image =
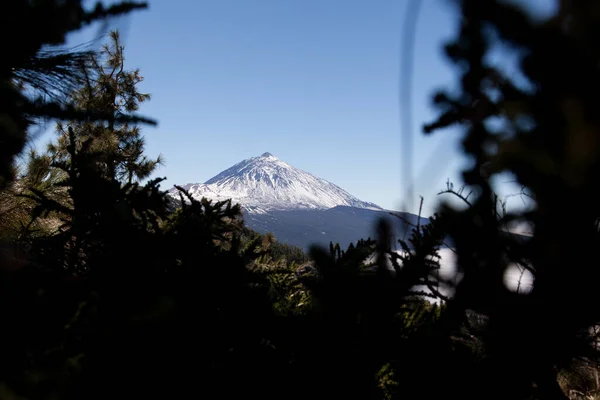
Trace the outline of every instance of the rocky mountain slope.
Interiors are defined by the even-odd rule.
[[[339,243],[343,248],[360,239],[375,238],[375,227],[378,220],[383,217],[389,220],[397,238],[406,237],[409,231],[407,224],[376,204],[358,199],[338,186],[323,179],[294,167],[269,153],[265,153],[260,156],[246,159],[223,171],[204,183],[189,184],[181,186],[199,201],[203,197],[216,201],[232,199],[233,203],[239,203],[242,207],[246,224],[250,228],[261,233],[272,232],[279,241],[307,249],[311,244],[328,245],[330,241]],[[416,222],[416,216],[402,212],[403,218]],[[178,199],[177,189],[173,188],[169,193]],[[427,219],[422,219],[421,223],[426,223]]]
[[[247,159],[223,171],[204,183],[188,184],[183,186],[195,199],[205,197],[215,200],[223,200],[231,198],[234,203],[240,203],[247,212],[254,213],[263,213],[274,210],[327,209],[339,206],[345,206],[377,210],[383,209],[375,204],[360,200],[336,185],[292,166],[269,153],[265,153],[260,156]]]

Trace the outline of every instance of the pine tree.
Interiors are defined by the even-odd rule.
[[[65,1],[50,1],[41,2],[17,1],[4,2],[0,7],[0,36],[3,47],[3,55],[0,59],[0,188],[5,187],[15,176],[12,159],[21,152],[26,142],[28,129],[40,118],[75,119],[104,119],[105,116],[97,112],[79,112],[63,102],[64,92],[70,92],[72,85],[81,81],[78,66],[89,55],[89,51],[57,50],[57,46],[63,45],[68,33],[76,31],[93,22],[128,13],[148,6],[144,3],[126,1],[116,3],[106,8],[98,2],[93,10],[85,10],[81,0]],[[135,117],[136,120],[153,123],[147,119]]]
[[[103,47],[101,54],[92,54],[82,73],[86,78],[84,84],[72,93],[71,102],[77,111],[83,113],[100,113],[105,116],[104,120],[90,119],[57,124],[58,141],[48,145],[48,153],[40,156],[34,154],[30,157],[28,173],[20,181],[21,195],[34,200],[38,204],[32,210],[32,222],[38,225],[41,220],[63,221],[57,228],[61,233],[52,240],[65,242],[67,251],[43,258],[48,262],[48,257],[70,270],[81,271],[82,263],[87,265],[93,251],[101,254],[105,251],[102,244],[116,236],[110,231],[126,232],[136,228],[157,230],[157,215],[165,211],[164,193],[158,192],[158,183],[162,180],[154,180],[143,186],[138,185],[139,181],[149,177],[160,161],[150,159],[144,155],[144,140],[137,125],[127,120],[149,96],[138,91],[136,85],[143,80],[138,70],[128,72],[124,67],[124,47],[120,44],[118,32],[111,32],[110,44]]]
[[[68,128],[73,129],[80,150],[86,142],[86,150],[95,160],[99,172],[107,179],[130,183],[148,178],[162,161],[161,157],[151,159],[144,155],[145,142],[138,125],[134,122],[120,121],[118,117],[129,116],[139,109],[140,104],[150,99],[149,94],[139,92],[137,86],[143,79],[138,69],[130,71],[125,69],[124,47],[121,43],[118,32],[112,31],[110,35],[110,44],[104,46],[100,55],[91,54],[90,67],[85,70],[86,82],[73,95],[72,101],[75,107],[82,111],[96,110],[108,116],[105,121],[88,121],[81,123],[77,121],[66,124],[59,123],[56,128],[60,136],[58,143],[49,145],[49,150],[57,160],[64,160],[67,155]]]

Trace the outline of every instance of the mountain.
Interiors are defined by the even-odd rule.
[[[404,213],[393,213],[371,209],[342,206],[337,206],[326,210],[321,209],[317,210],[301,209],[282,211],[276,210],[261,214],[254,214],[246,213],[244,217],[245,224],[252,229],[260,233],[272,232],[278,241],[294,245],[306,250],[312,245],[328,246],[329,242],[338,243],[345,249],[350,243],[355,243],[360,239],[377,238],[376,230],[378,219],[383,218],[389,222],[396,240],[409,237],[411,226],[402,220],[407,219],[411,224],[415,224],[418,217],[412,214]],[[427,224],[429,219],[421,218],[421,224]]]
[[[260,156],[246,159],[223,171],[204,183],[182,185],[194,198],[199,200],[203,197],[216,201],[231,199],[242,206],[245,222],[248,227],[260,233],[272,232],[278,241],[298,246],[306,250],[311,244],[328,245],[330,241],[339,243],[344,248],[352,242],[376,236],[375,228],[378,220],[383,217],[389,221],[397,238],[407,237],[410,226],[376,204],[360,200],[336,185],[323,179],[294,167],[269,153],[265,153]],[[394,213],[414,223],[418,216],[406,213]],[[177,188],[173,188],[168,194],[179,200]],[[421,223],[427,223],[427,219],[421,219]]]
[[[231,198],[233,202],[241,204],[246,211],[252,214],[258,214],[276,210],[295,210],[304,209],[321,210],[328,209],[338,206],[345,206],[377,210],[383,210],[377,204],[361,201],[336,185],[292,166],[269,153],[265,153],[258,157],[254,157],[244,160],[225,170],[202,184],[189,184],[182,186],[195,198],[199,199],[204,197],[218,201]]]

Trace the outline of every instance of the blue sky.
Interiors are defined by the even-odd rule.
[[[148,155],[163,154],[167,163],[156,174],[168,178],[163,187],[206,180],[243,159],[269,152],[295,166],[337,184],[362,200],[371,201],[390,209],[403,209],[406,202],[401,166],[402,149],[399,95],[400,85],[408,83],[400,75],[400,49],[403,18],[407,0],[153,0],[149,9],[114,22],[113,27],[120,29],[124,40],[127,67],[140,69],[145,80],[139,89],[153,96],[140,112],[158,120],[158,127],[144,127]],[[447,178],[460,182],[458,171],[466,163],[458,151],[460,135],[453,131],[445,131],[426,137],[421,132],[422,124],[433,119],[436,114],[429,100],[437,88],[451,88],[455,82],[454,68],[443,57],[441,47],[455,32],[457,14],[447,0],[423,0],[416,30],[412,92],[414,194],[425,196],[425,214],[431,213]],[[529,3],[543,10],[551,2],[544,0]],[[71,37],[70,44],[75,44],[86,35]],[[50,136],[45,135],[41,140],[47,142]],[[411,211],[416,211],[415,199]]]

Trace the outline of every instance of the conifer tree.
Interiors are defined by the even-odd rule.
[[[104,119],[105,116],[98,112],[79,112],[64,102],[64,95],[82,78],[77,67],[88,57],[89,51],[60,50],[55,47],[63,44],[68,33],[78,30],[96,21],[105,20],[110,17],[126,14],[136,9],[145,8],[147,4],[127,1],[118,2],[106,7],[98,2],[93,10],[87,10],[83,5],[81,0],[65,1],[50,0],[41,2],[13,1],[3,3],[0,7],[0,39],[4,50],[0,62],[0,188],[5,187],[14,177],[13,158],[22,151],[27,139],[27,132],[37,118],[76,119]],[[137,117],[133,119],[149,122],[153,121]]]
[[[138,91],[136,85],[143,80],[138,70],[129,71],[124,68],[124,47],[120,44],[118,32],[110,32],[110,44],[103,47],[100,54],[92,54],[82,73],[86,78],[84,83],[72,93],[71,103],[75,110],[84,114],[100,113],[105,116],[104,120],[91,118],[83,121],[76,120],[57,124],[58,141],[48,145],[48,154],[40,156],[33,154],[30,160],[30,176],[26,175],[21,183],[28,187],[20,194],[37,202],[37,206],[32,210],[32,221],[38,222],[40,218],[57,217],[63,222],[58,228],[61,234],[52,240],[64,241],[67,251],[43,258],[48,262],[58,262],[70,270],[81,271],[82,262],[88,265],[92,253],[108,254],[102,246],[116,237],[113,232],[125,232],[134,229],[156,229],[158,215],[165,212],[166,204],[163,193],[157,191],[160,180],[154,180],[143,186],[139,186],[138,181],[149,177],[161,159],[151,160],[144,155],[144,140],[137,125],[127,120],[149,96]]]
[[[106,115],[107,119],[103,121],[86,121],[82,123],[77,121],[66,124],[59,123],[56,128],[60,136],[57,144],[48,146],[50,151],[57,160],[64,160],[67,156],[68,129],[73,128],[79,149],[87,142],[86,150],[94,159],[99,172],[107,179],[130,183],[148,178],[162,161],[160,157],[152,160],[143,154],[145,142],[138,125],[134,122],[120,121],[118,117],[129,116],[139,109],[140,104],[150,99],[149,94],[139,92],[138,85],[143,79],[138,69],[130,71],[125,68],[124,47],[117,32],[113,30],[110,34],[110,44],[103,46],[101,54],[90,54],[90,67],[84,71],[86,78],[85,83],[73,95],[72,101],[74,106],[81,111],[96,110]]]

